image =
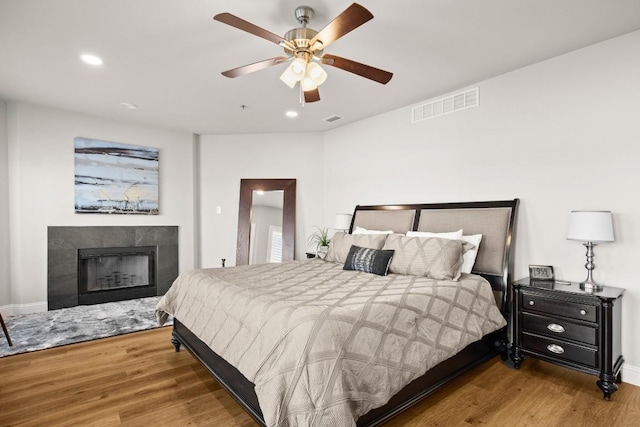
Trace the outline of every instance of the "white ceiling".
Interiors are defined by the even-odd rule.
[[[282,55],[280,46],[211,19],[216,13],[229,12],[278,35],[299,26],[293,15],[296,7],[305,3],[317,11],[309,26],[319,30],[352,3],[347,0],[277,0],[273,1],[203,0],[0,0],[0,99],[20,100],[117,120],[203,134],[322,131],[451,92],[479,81],[611,38],[640,29],[640,0],[363,0],[359,2],[373,13],[374,18],[328,47],[326,52],[394,72],[394,78],[385,86],[332,67],[325,67],[330,76],[320,88],[322,101],[300,108],[298,90],[288,88],[278,78],[285,64],[233,79],[221,76],[220,71]],[[79,55],[88,51],[102,57],[105,65],[93,67],[80,62]],[[299,118],[289,119],[283,115],[289,109],[299,110]],[[128,110],[120,106],[123,101],[138,104],[138,110]],[[335,115],[344,118],[331,124],[322,119]]]

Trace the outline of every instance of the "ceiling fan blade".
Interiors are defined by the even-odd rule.
[[[290,42],[280,36],[255,25],[234,15],[225,12],[215,15],[213,19],[239,29],[262,38],[277,44],[283,47],[287,47],[291,49],[295,49],[295,46]]]
[[[304,92],[304,98],[306,103],[316,102],[321,100],[320,99],[319,91],[317,88],[312,90]]]
[[[225,77],[233,78],[251,73],[267,68],[271,66],[279,64],[288,60],[289,58],[282,56],[272,58],[258,62],[246,65],[232,69],[222,72],[222,75],[227,76]]]
[[[336,40],[363,24],[372,19],[373,15],[365,8],[357,3],[354,3],[346,9],[312,38],[309,44],[312,46],[318,41],[322,42],[323,49]]]
[[[325,54],[322,58],[322,63],[328,65],[339,68],[382,84],[387,84],[391,79],[394,74],[377,68],[354,61],[333,55]]]

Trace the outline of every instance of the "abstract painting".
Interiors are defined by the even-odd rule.
[[[75,151],[75,213],[133,214],[157,215],[159,211],[158,192],[159,160],[159,149],[76,137],[74,141]]]

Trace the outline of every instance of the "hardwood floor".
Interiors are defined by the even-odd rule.
[[[171,327],[158,329],[31,353],[0,358],[0,426],[186,426],[255,426],[254,422],[211,377],[185,349],[176,354],[170,341]],[[462,376],[412,409],[389,422],[388,426],[460,426],[473,425],[506,426],[640,426],[640,388],[623,383],[608,403],[594,383],[597,378],[531,359],[526,360],[519,371],[509,368],[496,358],[478,369]]]

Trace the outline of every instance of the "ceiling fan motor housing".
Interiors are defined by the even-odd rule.
[[[306,53],[318,59],[322,56],[323,52],[322,45],[319,41],[315,43],[315,47],[309,45],[310,40],[318,33],[316,30],[306,27],[289,30],[284,36],[284,38],[296,46],[295,51],[285,46],[284,49],[285,53],[289,56],[298,56],[299,53]]]

